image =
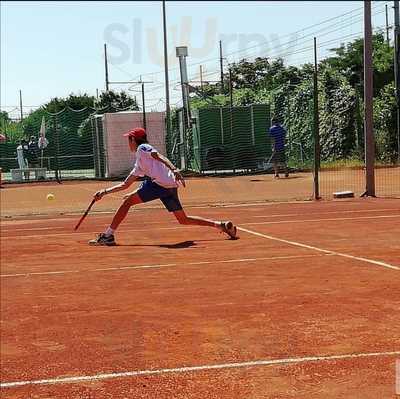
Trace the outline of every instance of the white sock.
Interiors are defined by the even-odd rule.
[[[105,232],[104,234],[108,237],[112,235],[113,235],[114,231],[115,230],[110,227],[108,227]]]

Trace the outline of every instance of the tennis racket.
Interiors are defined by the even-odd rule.
[[[89,205],[85,212],[81,217],[74,229],[76,231],[79,227],[88,214],[90,210],[96,201],[96,199],[93,199]]]

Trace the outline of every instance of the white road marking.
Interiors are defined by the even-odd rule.
[[[261,366],[269,366],[285,364],[292,364],[316,362],[322,362],[363,358],[400,356],[400,351],[387,352],[363,353],[322,356],[315,356],[292,358],[274,359],[240,362],[216,364],[171,368],[142,370],[138,370],[123,372],[70,377],[60,377],[37,380],[31,380],[8,382],[0,383],[0,388],[10,388],[31,385],[51,385],[71,383],[78,383],[86,381],[106,380],[110,379],[154,375],[158,375],[174,373],[189,373],[203,371],[239,368],[245,368]]]
[[[395,270],[400,270],[400,267],[388,264],[384,262],[373,260],[366,258],[354,256],[338,252],[332,250],[328,250],[316,247],[293,241],[287,240],[257,232],[240,227],[236,227],[240,230],[248,233],[254,235],[272,240],[281,242],[300,247],[309,249],[327,254],[339,256],[372,264],[388,268]]]
[[[269,260],[273,261],[277,260],[294,259],[301,259],[311,257],[325,256],[331,254],[326,254],[322,255],[302,255],[284,256],[272,257],[250,258],[244,258],[221,260],[209,261],[187,262],[183,264],[178,264],[174,263],[166,264],[142,265],[107,268],[99,268],[88,270],[65,270],[55,271],[33,272],[13,274],[4,274],[0,275],[1,278],[19,277],[23,277],[47,275],[53,275],[77,273],[90,273],[104,271],[132,270],[139,269],[144,269],[159,268],[192,265],[201,265],[221,263],[255,262],[265,260]]]

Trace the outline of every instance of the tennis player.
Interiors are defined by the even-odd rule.
[[[145,178],[138,189],[124,196],[124,201],[115,214],[110,226],[104,232],[99,234],[97,238],[89,241],[89,245],[102,245],[111,246],[116,245],[115,241],[114,234],[120,224],[126,216],[131,206],[138,204],[160,199],[168,211],[173,213],[180,224],[214,227],[225,233],[232,239],[236,239],[237,229],[231,221],[214,221],[194,216],[188,216],[183,209],[178,196],[178,189],[179,183],[185,186],[185,182],[180,172],[167,158],[162,155],[152,146],[148,143],[146,133],[143,128],[136,128],[123,135],[128,138],[128,141],[131,152],[136,152],[136,161],[134,167],[124,182],[109,188],[98,191],[94,195],[94,199],[98,201],[106,195],[127,189],[133,183],[141,177]]]
[[[287,132],[277,119],[273,117],[272,122],[272,126],[269,131],[270,136],[274,139],[274,149],[272,159],[275,175],[274,177],[279,180],[279,170],[281,165],[283,169],[286,177],[289,177],[289,172],[286,161],[285,146],[286,136]]]

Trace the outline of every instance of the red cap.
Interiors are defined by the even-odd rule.
[[[125,137],[133,137],[139,139],[146,139],[146,134],[145,129],[141,128],[142,127],[138,127],[128,132],[123,135]]]

